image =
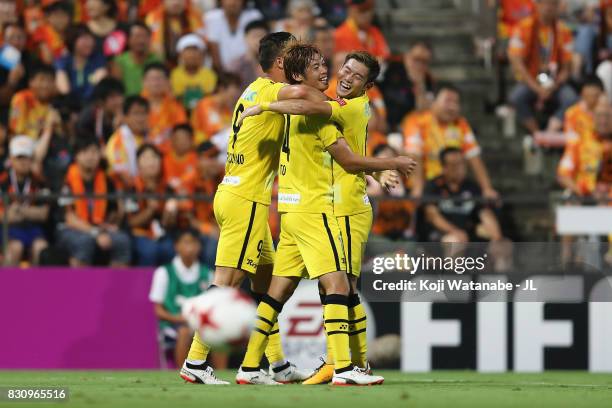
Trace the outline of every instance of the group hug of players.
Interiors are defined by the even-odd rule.
[[[374,57],[364,52],[355,52],[348,55],[338,73],[337,98],[331,101],[323,92],[328,88],[328,69],[320,52],[312,45],[299,43],[287,31],[268,34],[260,42],[259,61],[265,74],[250,84],[240,97],[235,107],[224,178],[214,197],[214,211],[220,230],[213,286],[239,287],[246,276],[250,278],[252,291],[258,302],[257,316],[244,359],[236,377],[237,384],[275,384],[298,382],[306,384],[363,385],[382,384],[383,377],[372,375],[366,356],[366,315],[356,290],[364,247],[372,224],[372,211],[366,192],[366,174],[370,174],[387,189],[399,183],[399,174],[408,175],[417,163],[408,157],[376,158],[366,157],[367,124],[370,117],[370,105],[366,93],[380,72],[380,66]],[[317,370],[301,370],[286,360],[283,354],[277,319],[284,305],[303,278],[318,279],[327,341],[327,359]],[[205,384],[228,384],[215,376],[213,368],[206,361],[210,349],[196,333],[180,375],[186,381]],[[273,184],[277,172],[279,177],[278,208],[281,219],[280,239],[275,253],[268,221]],[[270,364],[269,372],[259,369],[264,352]]]

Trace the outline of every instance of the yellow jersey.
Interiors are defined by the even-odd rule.
[[[329,120],[336,124],[353,153],[366,156],[367,128],[369,119],[371,115],[368,95],[364,95],[351,99],[338,98],[327,102],[332,106],[332,113]],[[366,181],[364,172],[353,174],[347,173],[338,163],[333,163],[334,193],[334,215],[339,216],[345,216],[363,213],[372,209],[366,191]]]
[[[341,135],[335,125],[322,117],[318,116],[285,115],[285,135],[280,158],[279,175],[278,212],[322,213],[333,214],[333,186],[332,163],[331,155],[326,151],[327,147],[336,142]]]
[[[251,201],[269,205],[271,201],[271,194],[273,182],[279,165],[279,155],[282,142],[285,120],[284,116],[268,111],[256,116],[246,118],[240,127],[236,125],[241,113],[250,106],[267,102],[271,103],[277,100],[279,90],[287,84],[277,83],[269,79],[260,77],[250,84],[240,97],[235,107],[232,118],[232,127],[229,139],[225,173],[222,183],[218,186],[218,191],[227,191]]]

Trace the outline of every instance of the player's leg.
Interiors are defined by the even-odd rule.
[[[341,229],[347,257],[347,270],[351,287],[349,298],[349,339],[352,363],[362,368],[368,369],[367,356],[367,336],[366,332],[367,322],[367,318],[364,307],[361,303],[357,290],[357,282],[361,272],[362,260],[372,223],[372,213],[369,211],[363,213],[339,218],[339,224]]]
[[[264,295],[257,309],[257,316],[254,329],[251,334],[244,359],[236,377],[237,384],[260,384],[271,385],[280,383],[273,379],[274,374],[269,376],[260,370],[260,364],[268,343],[269,337],[276,325],[278,316],[282,310],[284,304],[291,295],[299,283],[299,277],[289,277],[273,276],[268,293]]]
[[[257,267],[256,261],[258,254],[257,248],[258,242],[262,239],[267,223],[267,207],[250,201],[226,192],[219,192],[215,195],[214,204],[215,217],[220,228],[220,234],[217,252],[215,273],[212,287],[239,287],[247,274],[254,274]],[[206,384],[210,373],[212,376],[212,369],[207,362],[210,347],[204,343],[196,331],[193,337],[186,362],[181,371],[188,372],[192,375],[202,375],[201,382]]]

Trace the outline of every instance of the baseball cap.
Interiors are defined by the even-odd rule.
[[[202,51],[206,50],[206,46],[202,38],[195,34],[186,34],[179,39],[177,43],[177,50],[179,53],[189,47],[195,47]]]
[[[9,145],[9,149],[10,157],[17,157],[21,156],[32,157],[34,152],[34,141],[29,137],[24,135],[20,135],[12,138]]]
[[[362,11],[373,9],[375,4],[374,0],[347,0],[347,5],[350,6],[354,6],[358,8],[358,9]]]

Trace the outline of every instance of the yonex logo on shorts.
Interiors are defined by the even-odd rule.
[[[279,203],[290,204],[299,204],[301,200],[301,195],[299,194],[279,193],[278,196],[278,201]]]
[[[223,179],[222,184],[231,185],[239,185],[240,183],[240,177],[236,176],[225,176]]]
[[[363,197],[363,201],[365,205],[370,205],[370,201],[368,196],[366,193]]]

